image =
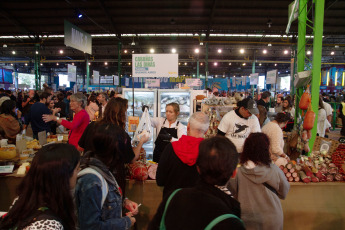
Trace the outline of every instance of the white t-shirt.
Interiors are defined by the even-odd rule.
[[[177,120],[173,123],[172,123],[170,127],[169,126],[169,122],[167,119],[166,122],[165,120],[166,118],[160,117],[158,117],[154,118],[150,118],[152,127],[157,129],[157,137],[162,127],[170,128],[177,128],[177,138],[172,138],[171,142],[177,141],[182,135],[187,135],[187,129],[180,121],[177,127],[176,126],[178,121]],[[164,123],[164,125],[162,124]]]
[[[326,116],[332,115],[333,110],[331,105],[325,102],[323,102],[324,108],[326,112]]]
[[[218,127],[220,131],[225,133],[225,135],[229,140],[233,142],[236,147],[237,151],[240,153],[242,152],[244,143],[246,138],[248,137],[250,133],[257,132],[261,132],[260,126],[258,118],[254,115],[247,119],[242,118],[238,116],[234,110],[229,112],[222,118],[222,119]]]

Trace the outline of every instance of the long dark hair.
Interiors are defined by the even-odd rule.
[[[70,179],[74,171],[80,160],[80,154],[73,145],[66,144],[62,144],[52,144],[45,146],[37,152],[34,158],[30,169],[17,189],[18,199],[3,220],[0,226],[1,229],[5,229],[17,227],[21,229],[25,227],[25,222],[41,207],[46,207],[55,214],[57,218],[61,219],[64,229],[75,229],[75,222],[76,218],[74,210],[74,205],[70,189]]]
[[[110,124],[115,124],[124,129],[125,128],[126,120],[126,116],[128,101],[127,99],[119,98],[111,98],[108,102],[106,107],[102,118],[99,122],[101,123],[99,124],[107,124],[112,123]]]
[[[251,133],[247,138],[245,141],[243,151],[240,155],[240,163],[243,164],[250,160],[251,161],[252,161],[257,165],[264,165],[269,166],[271,162],[269,150],[270,143],[268,138],[266,134],[262,133]]]
[[[233,143],[227,138],[219,136],[216,136],[202,141],[199,147],[199,155],[196,164],[199,168],[200,172],[200,178],[207,183],[213,185],[217,185],[222,186],[226,184],[233,172],[236,168],[238,161],[238,153]]]
[[[16,106],[16,102],[12,100],[5,100],[2,104],[0,108],[1,115],[2,114],[11,115],[14,117],[16,117],[15,112],[14,114],[13,110]]]

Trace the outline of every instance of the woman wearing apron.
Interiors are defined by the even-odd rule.
[[[176,120],[179,114],[180,109],[178,103],[171,103],[166,105],[166,118],[160,117],[155,118],[151,118],[151,123],[152,127],[157,128],[157,132],[158,134],[157,138],[155,142],[155,148],[153,154],[153,161],[158,163],[161,155],[165,147],[171,142],[178,140],[182,135],[186,135],[186,127],[180,122]]]

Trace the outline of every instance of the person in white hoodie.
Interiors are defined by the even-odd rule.
[[[290,160],[288,156],[284,153],[284,143],[282,127],[283,129],[287,124],[291,117],[290,113],[286,112],[281,112],[276,115],[275,119],[262,127],[262,133],[264,133],[268,136],[270,143],[270,155],[273,162],[278,166],[283,165],[285,166],[288,162]]]
[[[243,151],[240,156],[240,162],[242,165],[239,169],[235,179],[230,179],[228,186],[232,194],[241,204],[242,220],[243,220],[247,230],[279,230],[283,229],[283,212],[280,199],[285,199],[288,193],[290,186],[282,170],[272,163],[269,151],[269,140],[266,134],[262,133],[251,133],[246,140],[244,146]]]

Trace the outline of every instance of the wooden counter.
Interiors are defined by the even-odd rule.
[[[284,213],[284,230],[345,230],[345,183],[341,182],[325,182],[305,184],[304,183],[291,183],[291,188],[286,200],[281,201]],[[139,213],[137,217],[137,229],[146,229],[149,222],[153,217],[162,198],[162,188],[157,186],[155,181],[150,181],[142,182],[130,180],[127,183],[126,193],[128,198],[143,205],[139,209]],[[15,188],[20,182],[22,178],[6,177],[0,177],[0,211],[6,211],[14,198]]]

